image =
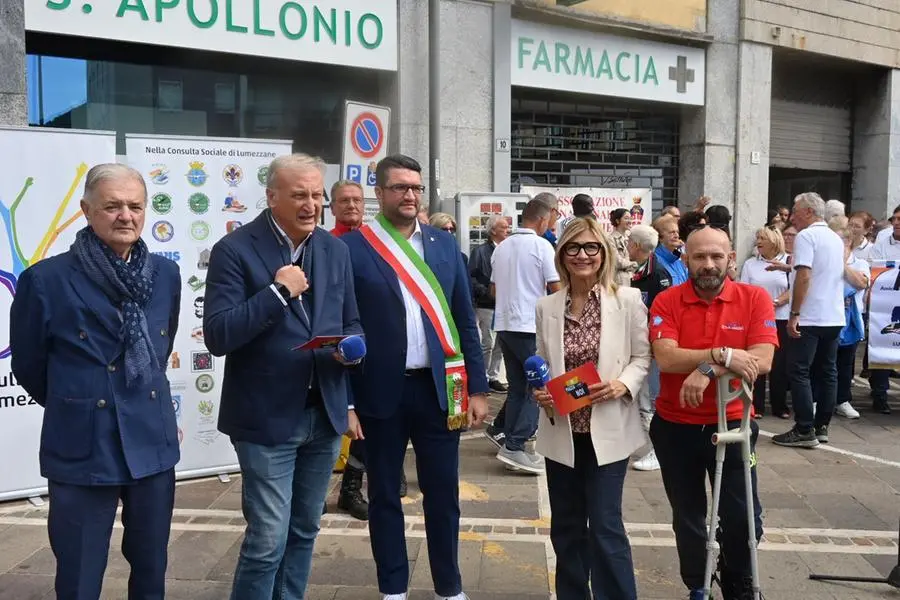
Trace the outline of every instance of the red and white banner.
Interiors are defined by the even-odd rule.
[[[613,188],[536,186],[522,186],[520,191],[531,197],[543,192],[549,192],[558,198],[561,218],[572,214],[571,204],[573,197],[579,194],[586,194],[593,199],[595,213],[607,232],[611,232],[613,228],[609,220],[609,214],[614,210],[621,208],[627,209],[631,214],[634,224],[650,224],[652,218],[651,214],[652,206],[652,191],[648,188],[619,189]]]

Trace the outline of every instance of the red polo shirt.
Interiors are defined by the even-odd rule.
[[[335,226],[330,232],[333,236],[339,237],[354,230],[355,229],[340,223],[336,222]]]
[[[657,296],[650,311],[650,343],[660,339],[673,339],[684,349],[702,349],[724,347],[743,349],[762,343],[778,344],[773,303],[766,290],[756,286],[734,282],[726,278],[722,291],[710,304],[699,298],[690,281],[664,291]],[[656,402],[656,410],[664,420],[676,423],[705,425],[717,423],[716,386],[713,382],[706,388],[702,402],[697,408],[681,407],[679,400],[681,387],[688,374],[660,373],[660,392]],[[742,404],[737,401],[728,406],[728,420],[739,420],[742,415]]]

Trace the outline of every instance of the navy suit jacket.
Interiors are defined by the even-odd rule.
[[[253,221],[222,238],[211,250],[204,307],[204,335],[207,348],[216,356],[226,356],[218,429],[235,440],[271,446],[285,442],[292,436],[303,418],[313,367],[331,424],[338,434],[347,430],[347,413],[350,400],[347,369],[334,359],[332,350],[292,350],[316,336],[361,334],[349,255],[346,246],[323,229],[317,228],[308,240],[307,255],[311,272],[310,289],[304,295],[305,315],[298,299],[292,299],[287,308],[271,288],[277,270],[290,262],[290,251],[286,242],[274,228],[266,211]]]
[[[339,238],[350,250],[359,312],[369,351],[363,365],[352,372],[351,377],[356,411],[362,415],[374,418],[392,417],[400,405],[405,373],[407,343],[406,334],[406,312],[398,277],[391,267],[380,257],[357,230]],[[457,243],[450,234],[427,225],[421,225],[424,249],[424,258],[442,287],[458,329],[468,377],[469,394],[484,394],[489,390],[471,296],[469,276]],[[422,311],[432,373],[441,409],[447,410],[447,395],[445,379],[445,357],[435,329]]]
[[[157,271],[153,294],[144,312],[160,368],[149,378],[128,389],[125,384],[124,345],[119,336],[122,324],[118,308],[84,272],[75,255],[69,252],[44,260],[25,270],[19,279],[9,318],[13,373],[21,384],[44,410],[40,449],[41,474],[49,480],[76,485],[121,484],[169,470],[180,458],[177,426],[166,369],[178,323],[181,281],[177,264],[160,256],[148,255]]]

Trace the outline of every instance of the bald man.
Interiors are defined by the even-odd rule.
[[[650,330],[654,355],[660,370],[660,390],[650,431],[672,512],[682,580],[690,592],[690,600],[702,599],[704,583],[707,508],[706,479],[715,467],[715,448],[710,437],[717,429],[717,378],[726,374],[753,383],[758,375],[769,372],[777,339],[773,302],[764,289],[736,282],[727,277],[728,265],[735,257],[727,234],[708,225],[689,234],[683,255],[689,275],[688,281],[658,294],[650,311]],[[748,600],[753,598],[749,558],[746,497],[740,448],[733,445],[727,449],[723,473],[718,539],[720,546],[719,567],[724,600]],[[752,477],[757,542],[762,534],[761,508],[758,498],[755,465]],[[727,410],[729,428],[739,427],[742,410],[741,402],[733,402]],[[759,427],[751,422],[754,451]]]

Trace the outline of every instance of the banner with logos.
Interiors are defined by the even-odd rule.
[[[178,263],[183,281],[181,316],[168,371],[181,442],[181,460],[175,469],[180,478],[238,471],[236,456],[229,439],[218,431],[217,422],[225,358],[213,357],[205,346],[202,327],[205,281],[211,248],[221,237],[254,219],[266,206],[265,188],[268,166],[275,156],[292,153],[292,141],[129,135],[125,139],[128,163],[143,174],[147,182],[149,199],[144,238],[151,250]]]
[[[116,161],[116,141],[114,133],[39,128],[13,129],[0,128],[0,210],[6,242],[0,245],[0,294],[3,306],[0,312],[4,319],[0,326],[0,453],[6,460],[0,461],[0,500],[37,496],[46,493],[47,483],[39,474],[39,449],[43,410],[18,383],[10,369],[9,314],[18,279],[26,268],[45,258],[68,250],[78,230],[87,225],[80,208],[86,174],[92,165]]]
[[[870,288],[868,333],[869,355],[869,368],[895,369],[900,363],[900,269],[891,264],[885,268],[873,269],[873,281]]]
[[[612,232],[612,226],[609,220],[609,213],[619,208],[624,208],[629,211],[635,224],[651,224],[652,189],[646,188],[619,189],[615,188],[540,186],[522,186],[520,191],[532,198],[539,193],[548,192],[557,197],[559,201],[560,218],[571,215],[572,211],[571,205],[573,197],[579,194],[586,194],[593,199],[595,214],[607,232]]]

